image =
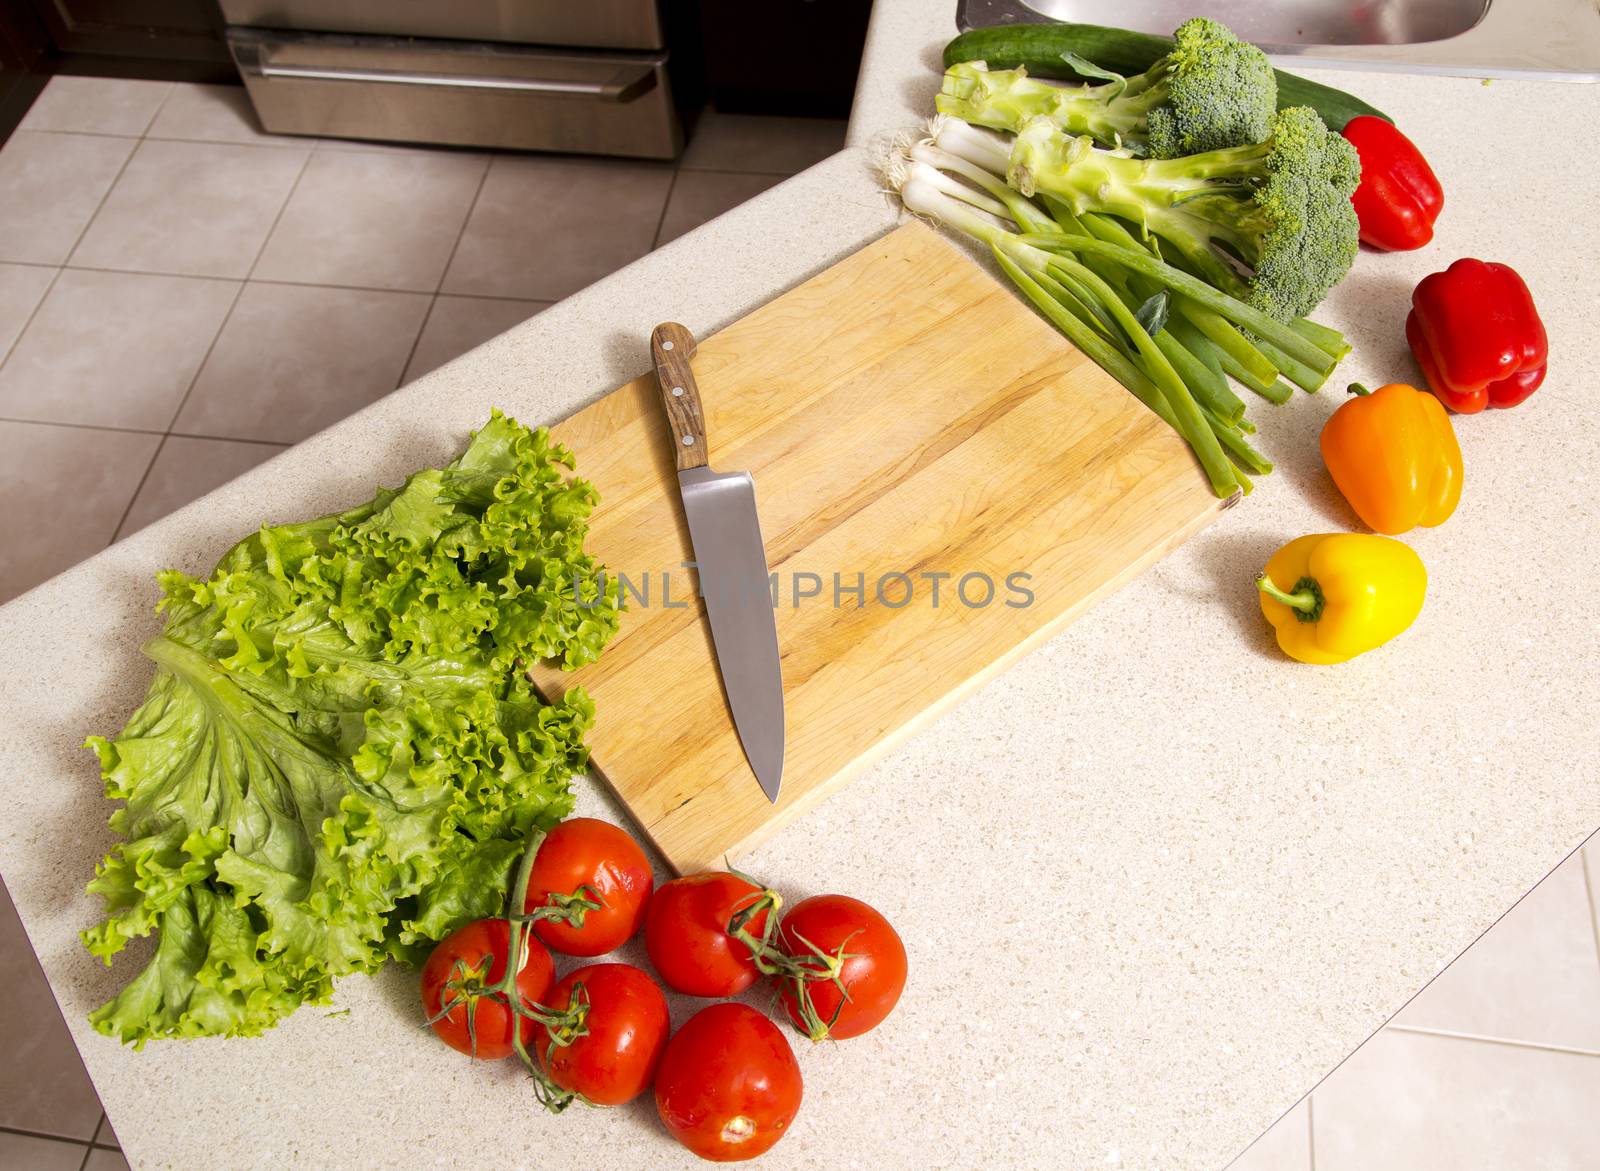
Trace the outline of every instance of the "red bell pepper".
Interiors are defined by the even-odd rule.
[[[1413,292],[1413,308],[1406,321],[1406,337],[1433,393],[1457,413],[1477,413],[1486,407],[1507,408],[1523,402],[1542,384],[1547,368],[1547,336],[1524,280],[1509,266],[1466,258],[1455,261],[1447,270],[1424,277]]]
[[[1393,124],[1382,118],[1366,115],[1353,118],[1341,132],[1357,150],[1361,165],[1361,180],[1352,198],[1360,226],[1360,240],[1382,250],[1413,250],[1428,244],[1433,235],[1433,226],[1443,206],[1443,192],[1438,179],[1418,148]]]

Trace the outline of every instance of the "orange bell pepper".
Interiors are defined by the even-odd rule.
[[[1447,412],[1435,396],[1400,383],[1385,385],[1373,393],[1356,383],[1349,388],[1355,396],[1336,410],[1322,429],[1320,443],[1323,459],[1335,483],[1364,523],[1381,534],[1401,534],[1419,525],[1433,528],[1449,518],[1459,503],[1463,477],[1462,454]]]

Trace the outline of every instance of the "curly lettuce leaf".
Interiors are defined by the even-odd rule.
[[[139,1046],[152,1037],[259,1034],[302,1003],[325,1001],[337,977],[378,968],[390,956],[414,958],[461,923],[499,910],[520,845],[532,827],[548,828],[571,809],[570,777],[585,767],[592,702],[577,688],[549,706],[536,697],[521,668],[537,656],[574,666],[594,659],[617,629],[619,598],[573,585],[603,580],[603,570],[583,549],[594,488],[570,475],[571,453],[496,412],[455,464],[419,472],[360,508],[307,522],[264,528],[233,547],[206,580],[163,572],[165,630],[143,648],[158,668],[145,701],[114,740],[93,738],[109,798],[125,802],[110,818],[123,840],[100,865],[89,889],[103,896],[107,918],[84,934],[85,945],[108,964],[133,938],[158,934],[155,956],[115,999],[92,1014],[97,1029]]]

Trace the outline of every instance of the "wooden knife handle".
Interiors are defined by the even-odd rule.
[[[651,334],[652,355],[663,401],[672,431],[678,471],[708,466],[708,457],[704,415],[690,364],[697,347],[695,338],[683,325],[673,322],[659,324]]]

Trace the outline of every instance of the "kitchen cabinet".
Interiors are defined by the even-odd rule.
[[[214,0],[28,0],[57,50],[64,55],[140,59],[165,62],[189,62],[227,66],[230,60],[223,40],[221,15]]]
[[[758,5],[739,0],[701,0],[699,7],[708,88],[712,100],[720,111],[823,117],[844,117],[849,114],[871,9],[870,0],[766,0]]]
[[[4,140],[24,114],[47,80],[48,74],[42,65],[51,47],[48,36],[32,10],[23,5],[0,3],[0,143]]]

